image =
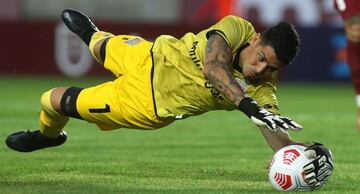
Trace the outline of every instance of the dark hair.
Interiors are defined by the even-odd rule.
[[[286,65],[291,64],[296,56],[300,49],[300,39],[298,34],[294,27],[291,23],[282,21],[275,26],[271,27],[267,29],[262,33],[261,34],[261,43],[267,45],[269,45],[273,47],[276,55],[277,57],[283,65]]]

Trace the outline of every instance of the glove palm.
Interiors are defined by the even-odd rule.
[[[312,159],[312,161],[303,167],[305,175],[304,174],[304,179],[309,185],[314,187],[315,188],[319,188],[325,184],[328,181],[332,174],[334,165],[333,167],[332,155],[331,151],[328,149],[323,145],[319,143],[315,143],[307,148],[305,151],[305,154],[307,158]]]

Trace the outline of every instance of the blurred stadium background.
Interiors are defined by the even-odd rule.
[[[302,50],[293,66],[281,71],[280,80],[332,82],[349,82],[349,70],[345,61],[344,47],[346,42],[342,28],[342,21],[333,8],[333,0],[274,0],[270,1],[262,0],[136,0],[104,0],[100,1],[94,0],[0,0],[0,20],[2,43],[0,50],[1,61],[0,74],[14,75],[31,74],[53,74],[71,77],[81,77],[87,75],[105,73],[101,67],[97,66],[84,45],[66,29],[60,20],[60,15],[62,10],[69,7],[81,10],[91,17],[101,29],[118,34],[133,34],[140,35],[150,40],[161,34],[168,34],[178,37],[189,31],[196,32],[214,23],[224,15],[231,14],[242,16],[252,22],[259,33],[268,26],[276,23],[281,20],[287,20],[293,22],[300,32],[302,41]]]

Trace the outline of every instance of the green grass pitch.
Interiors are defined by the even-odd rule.
[[[4,142],[8,134],[21,129],[34,129],[38,127],[39,99],[41,93],[56,86],[77,86],[84,87],[98,84],[104,79],[83,79],[79,80],[36,76],[26,77],[20,76],[0,76],[0,127],[1,144],[0,149],[0,194],[77,193],[228,193],[276,193],[267,180],[267,165],[273,153],[258,130],[239,111],[228,112],[222,111],[209,113],[177,122],[163,129],[150,131],[123,129],[106,132],[98,130],[94,125],[72,119],[66,127],[69,137],[67,142],[62,146],[29,153],[17,153],[7,148]],[[313,193],[360,193],[360,134],[355,128],[356,111],[353,91],[350,84],[342,85],[331,84],[325,85],[301,85],[284,83],[278,86],[278,95],[281,112],[302,124],[305,130],[297,133],[291,132],[292,138],[303,141],[319,141],[330,147],[334,155],[335,168],[333,176],[326,186]]]

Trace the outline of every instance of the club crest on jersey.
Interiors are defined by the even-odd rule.
[[[141,43],[141,39],[139,38],[133,38],[135,39],[126,40],[123,42],[129,45],[135,45],[139,43],[140,41]]]

